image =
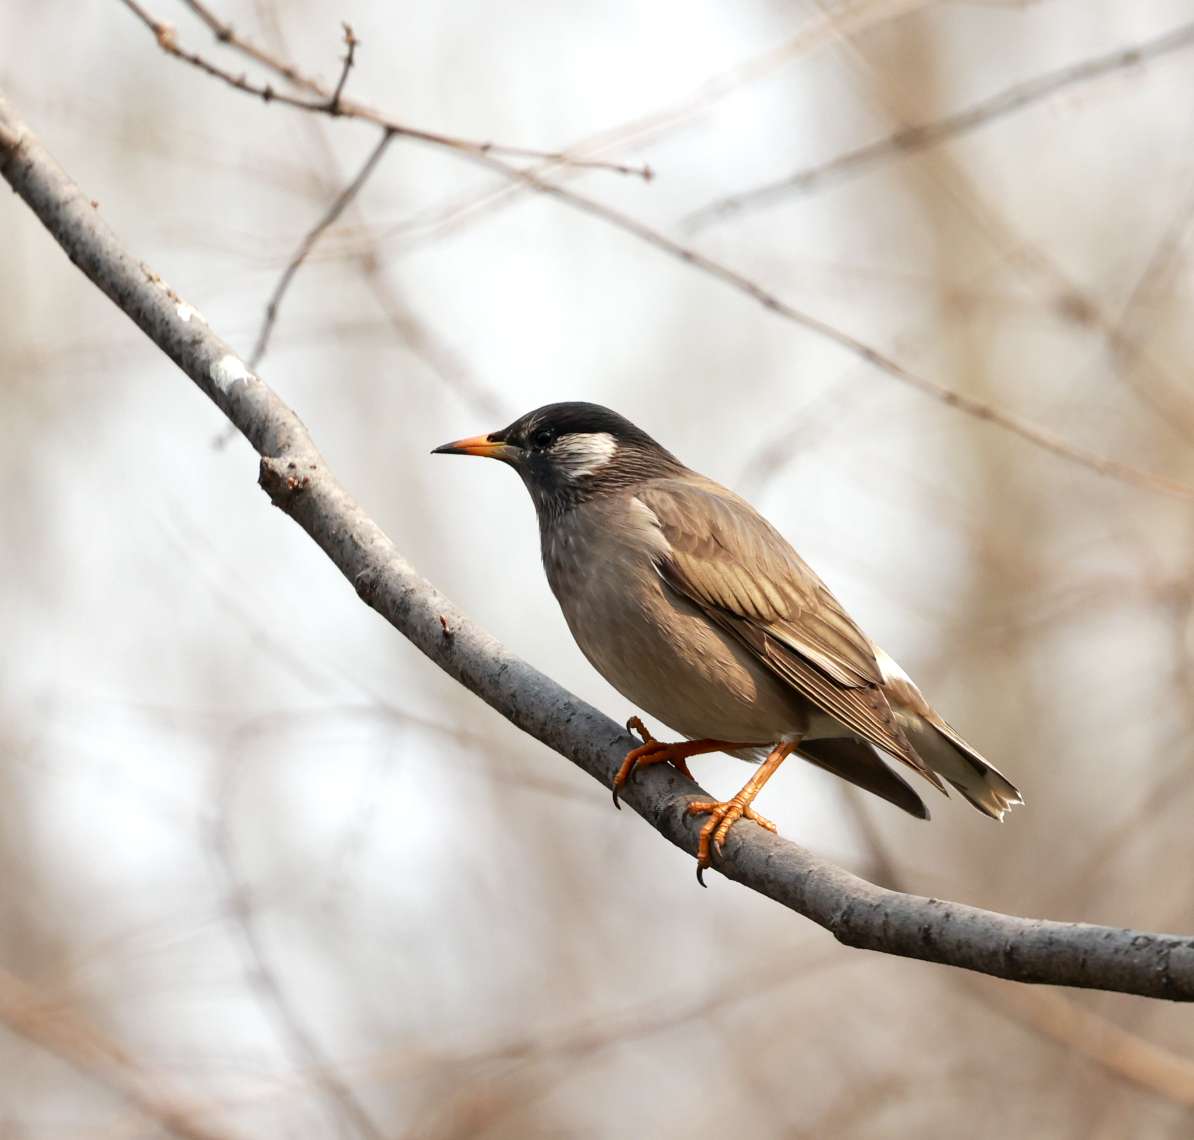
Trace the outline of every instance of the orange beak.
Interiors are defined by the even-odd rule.
[[[433,449],[432,454],[454,454],[487,457],[510,462],[519,450],[501,441],[492,441],[488,435],[479,435],[448,443]]]

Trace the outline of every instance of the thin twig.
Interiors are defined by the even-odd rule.
[[[987,203],[947,152],[937,152],[926,168],[941,183],[946,194],[953,198],[985,236],[1007,252],[1016,251],[1008,259],[1013,269],[1040,275],[1056,292],[1052,304],[1064,318],[1099,329],[1118,359],[1135,359],[1165,385],[1161,395],[1136,383],[1130,367],[1117,372],[1156,413],[1165,395],[1181,390],[1182,382],[1157,360],[1141,336],[1129,330],[1127,319],[1139,291],[1148,290],[1161,275],[1170,272],[1176,260],[1171,256],[1183,236],[1182,225],[1188,205],[1182,207],[1177,221],[1162,238],[1155,256],[1119,315],[1113,315],[1103,300],[1073,279],[1044,248],[1012,231],[997,209]],[[854,39],[842,36],[838,40],[848,56],[869,74],[874,89],[889,89],[883,104],[902,131],[909,126],[894,87]],[[1161,421],[1180,430],[1185,409],[1171,398]]]
[[[857,34],[930,6],[938,0],[845,0],[826,12],[811,12],[795,34],[782,43],[712,75],[681,98],[658,109],[584,137],[564,149],[565,154],[579,158],[592,158],[625,148],[640,147],[688,125],[724,99],[748,85],[767,78],[792,61],[827,45],[838,33]],[[439,238],[514,202],[530,188],[524,183],[511,182],[456,196],[390,228],[384,236]],[[533,174],[566,178],[573,172],[552,162],[532,167]],[[254,45],[233,41],[245,54],[258,59]],[[184,0],[194,8],[199,0]],[[285,69],[289,66],[282,60],[275,61]]]
[[[249,360],[250,367],[256,369],[265,354],[277,317],[280,305],[296,273],[320,238],[339,217],[357,195],[377,166],[395,133],[386,128],[355,177],[335,198],[327,211],[303,238],[288,263],[267,303],[264,319]]]
[[[254,82],[243,74],[236,74],[181,46],[173,26],[156,19],[136,0],[121,0],[125,5],[153,34],[158,44],[166,53],[243,92],[259,98],[268,103],[278,103],[306,111],[372,122],[396,135],[424,142],[454,151],[481,156],[498,155],[514,158],[526,158],[635,176],[650,182],[654,173],[648,165],[637,166],[594,160],[574,159],[565,153],[470,140],[399,123],[360,103],[343,98],[342,89],[353,60],[354,40],[347,54],[337,87],[331,90],[313,81],[302,85],[317,93],[317,98],[308,99],[280,91],[271,84]],[[288,66],[284,69],[289,77],[298,75],[297,69]]]
[[[1059,435],[989,403],[985,403],[911,371],[887,355],[850,334],[783,301],[747,276],[619,211],[585,195],[541,178],[532,171],[511,166],[484,148],[465,146],[453,148],[473,161],[607,223],[746,294],[781,317],[835,343],[863,361],[916,390],[963,413],[1008,430],[1040,448],[1102,475],[1143,489],[1188,501],[1194,500],[1194,487],[1116,460],[1070,442]],[[378,111],[352,104],[358,117],[364,118],[411,138],[444,146],[442,136],[431,136],[404,128]],[[290,104],[308,110],[326,111],[325,106],[292,99]],[[139,12],[134,0],[123,0]]]
[[[342,70],[335,88],[329,101],[328,110],[334,116],[341,114],[341,98],[349,73],[354,65],[356,48],[359,42],[354,34],[350,24],[344,21],[343,25],[346,53],[342,61]],[[387,130],[387,136],[391,133]]]
[[[1152,473],[1069,442],[1065,438],[1001,408],[966,395],[908,369],[884,353],[852,335],[785,302],[747,276],[625,214],[577,192],[541,180],[526,172],[514,172],[511,167],[491,159],[477,158],[530,182],[539,190],[636,237],[663,252],[702,271],[745,294],[783,318],[839,345],[857,358],[918,391],[965,414],[1011,431],[1039,448],[1105,476],[1147,490],[1189,501],[1194,499],[1194,487],[1174,479]]]
[[[274,503],[310,534],[364,600],[436,664],[522,730],[564,755],[608,787],[634,739],[605,716],[503,648],[413,569],[388,538],[337,482],[300,419],[155,272],[129,254],[92,205],[92,198],[73,182],[0,96],[0,172],[73,261],[239,428],[261,457],[259,481]],[[755,825],[741,824],[731,832],[717,866],[724,875],[821,924],[846,945],[961,967],[1012,980],[1110,990],[1194,1002],[1194,937],[1014,917],[955,903],[884,890]],[[657,765],[629,788],[623,800],[671,842],[690,854],[696,851],[700,823],[686,809],[705,792],[678,772],[666,773]]]
[[[1041,101],[1065,89],[1129,68],[1194,45],[1194,21],[1143,43],[1095,57],[1015,85],[964,110],[931,122],[905,127],[884,138],[817,165],[805,167],[781,179],[735,194],[724,196],[690,213],[683,221],[688,231],[694,232],[742,214],[822,187],[899,155],[913,153],[973,131]]]
[[[401,298],[374,243],[370,243],[357,254],[357,262],[385,319],[404,348],[425,364],[430,371],[485,421],[497,422],[511,415],[493,391],[475,377],[458,353]],[[324,180],[336,178],[337,160],[325,133],[326,120],[317,116],[309,116],[304,119],[309,134],[320,153],[318,167]],[[262,13],[282,55],[285,51],[284,31],[277,21],[275,9],[268,5]],[[232,39],[241,50],[250,50],[239,39]],[[205,22],[212,17],[206,9],[201,10]],[[361,205],[358,198],[353,204],[358,211]]]
[[[266,1011],[272,1018],[296,1061],[308,1069],[334,1108],[338,1108],[361,1135],[369,1140],[381,1140],[384,1134],[365,1109],[351,1087],[343,1080],[299,1017],[269,958],[258,929],[250,890],[240,875],[233,852],[230,832],[229,813],[238,766],[229,764],[223,771],[216,798],[218,805],[209,834],[210,848],[226,879],[228,905],[235,919],[250,963],[248,976]]]
[[[277,73],[294,86],[319,94],[318,85],[283,60],[257,47],[250,41],[238,34],[230,23],[222,20],[201,0],[183,0],[184,4],[205,24],[219,43],[228,45],[247,57]]]
[[[233,1133],[203,1122],[202,1118],[213,1114],[213,1107],[192,1103],[170,1088],[170,1082],[160,1074],[149,1074],[129,1053],[87,1020],[81,1012],[59,997],[45,992],[0,968],[0,1021],[8,1030],[28,1040],[124,1098],[145,1117],[179,1140],[230,1140]]]

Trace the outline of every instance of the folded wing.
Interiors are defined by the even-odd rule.
[[[784,538],[746,502],[715,483],[678,480],[655,480],[636,496],[658,521],[666,546],[655,562],[662,580],[671,588],[694,603],[800,695],[859,737],[904,762],[944,791],[941,781],[921,760],[907,738],[883,692],[883,676],[870,641]]]

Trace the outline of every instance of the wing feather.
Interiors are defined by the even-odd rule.
[[[816,575],[774,528],[743,500],[713,482],[688,479],[657,480],[638,491],[637,498],[655,515],[665,542],[655,562],[665,583],[698,606],[798,693],[861,738],[910,765],[940,787],[940,781],[919,761],[882,691],[883,677],[871,643]]]

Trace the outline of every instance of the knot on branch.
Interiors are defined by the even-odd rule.
[[[260,461],[258,483],[268,495],[274,505],[289,512],[295,497],[302,494],[310,485],[311,477],[309,472],[315,470],[314,465],[308,465],[310,470],[305,472],[297,461],[263,456]]]
[[[382,577],[377,567],[369,566],[353,576],[352,583],[358,595],[364,603],[372,607],[378,594]],[[450,637],[449,632],[445,626],[444,637]]]

